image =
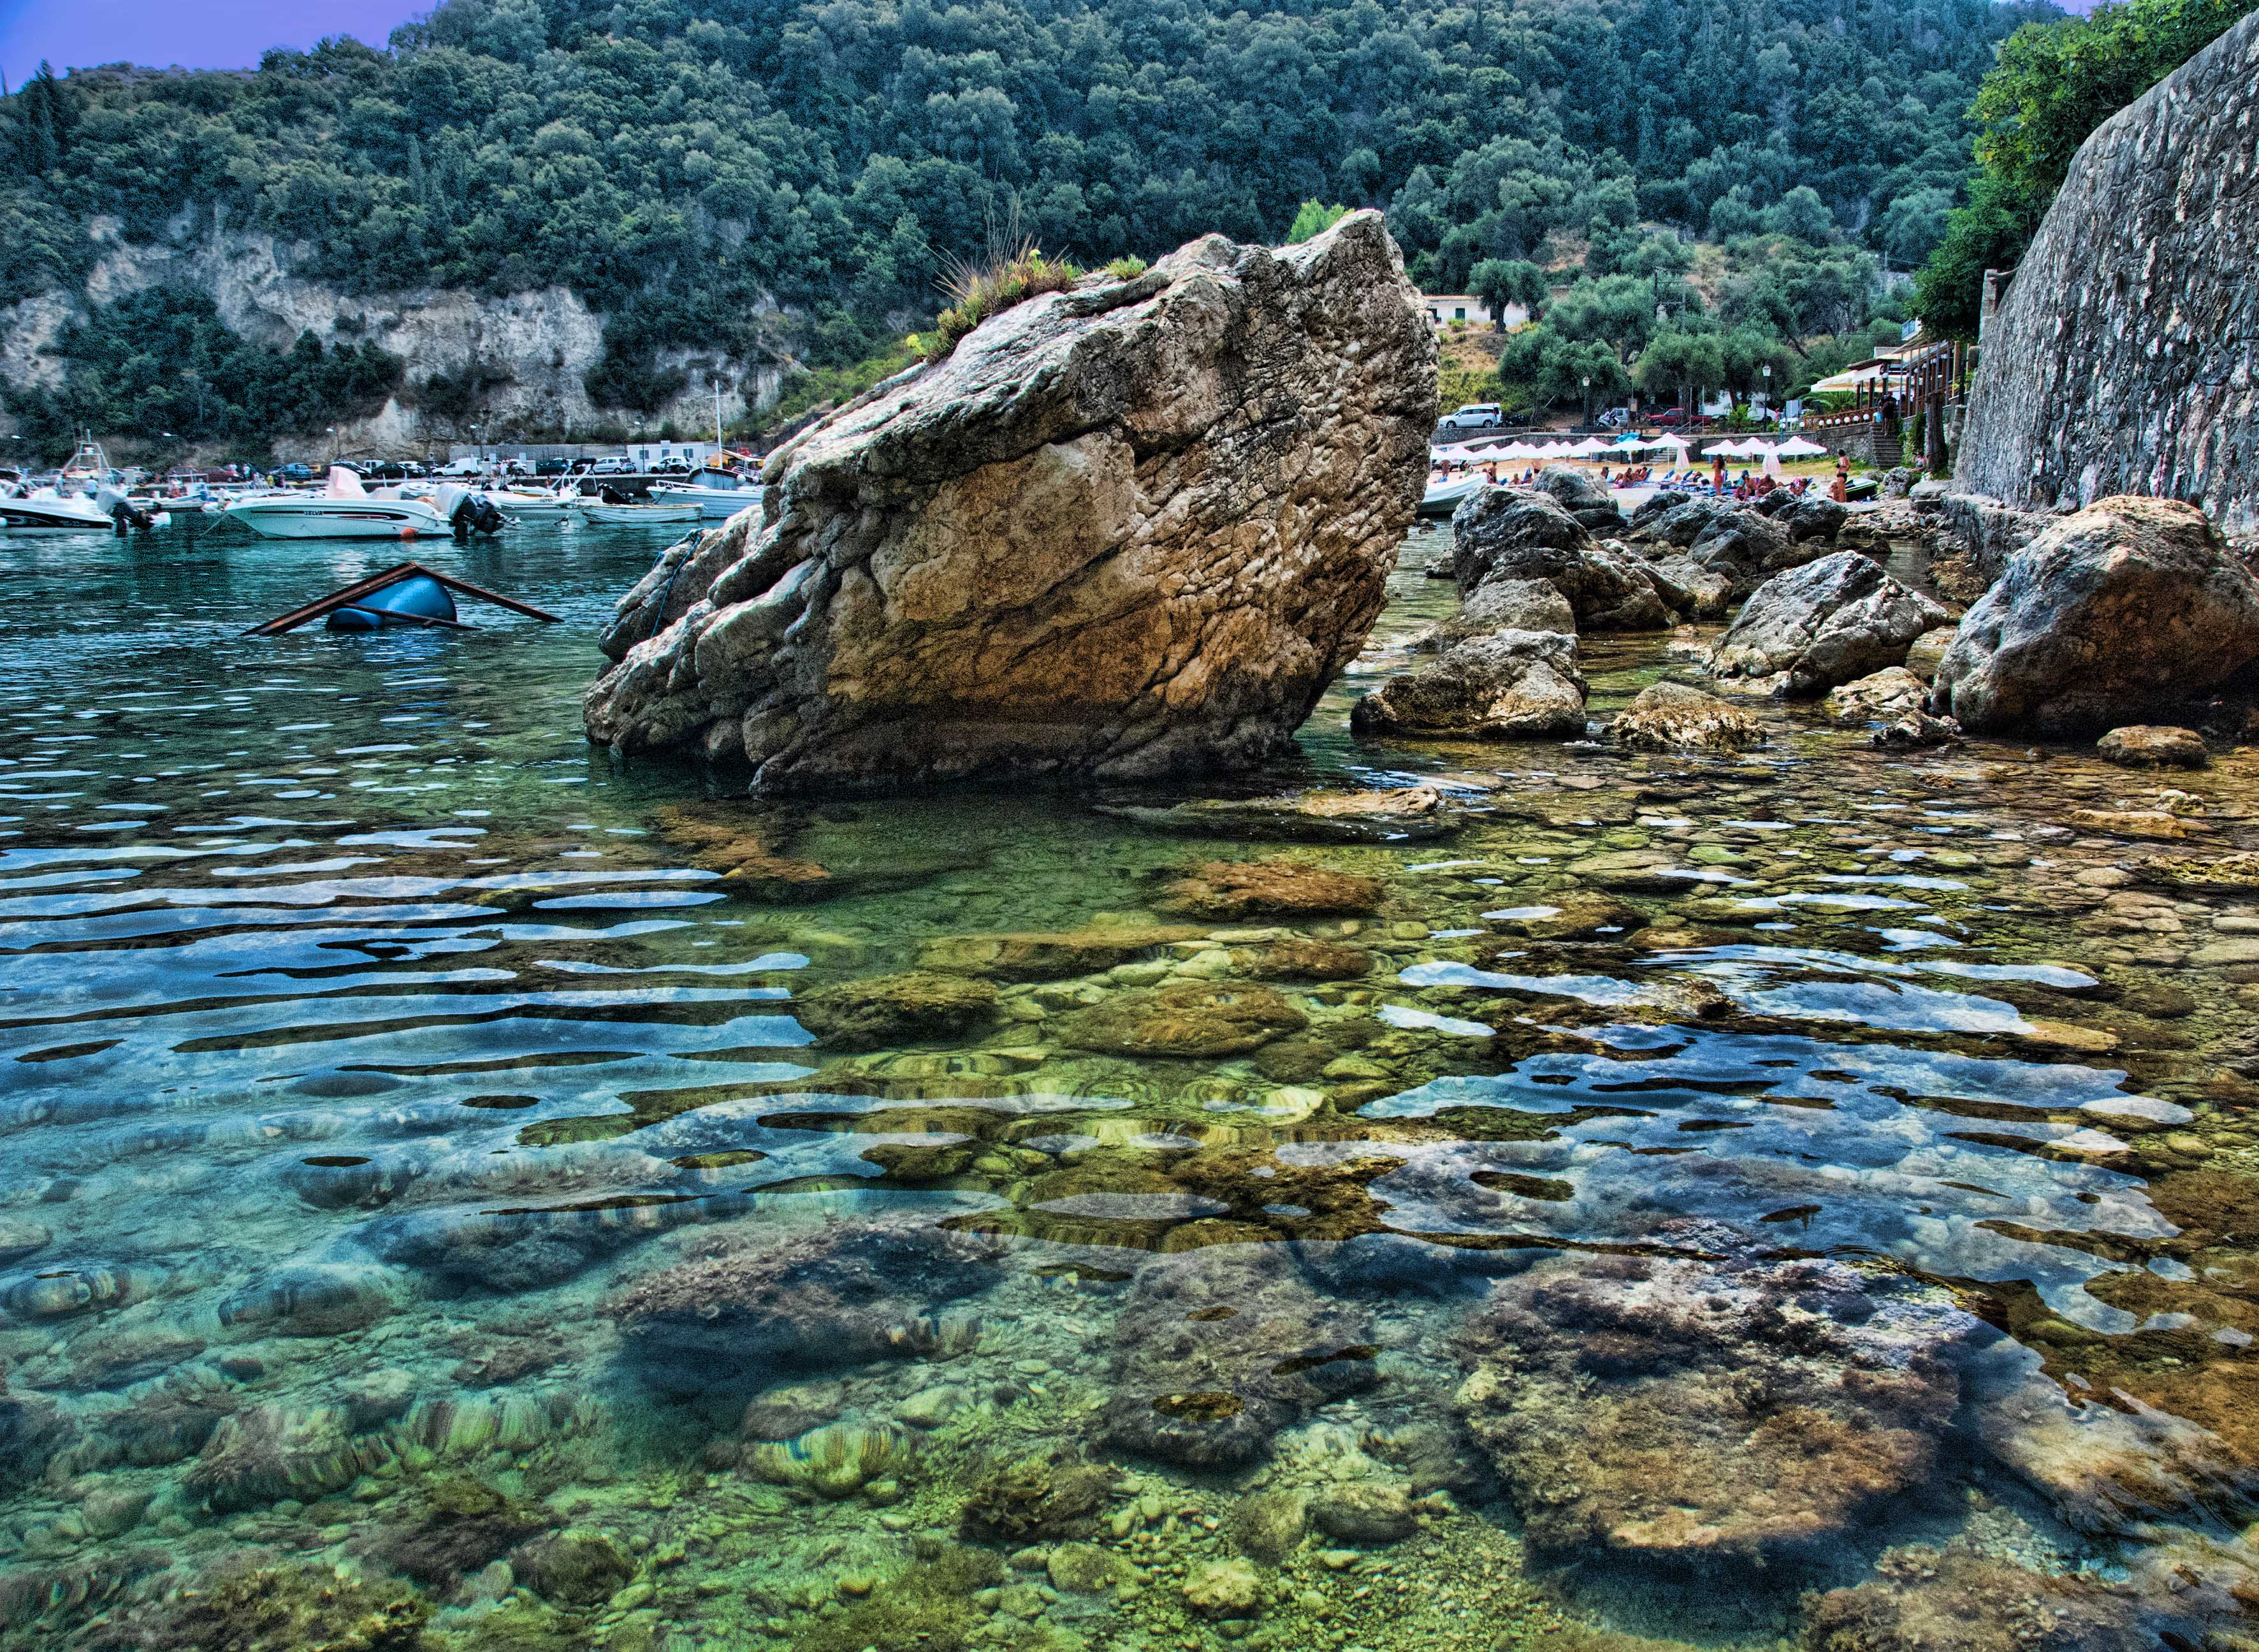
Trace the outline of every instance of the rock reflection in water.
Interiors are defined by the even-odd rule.
[[[1607,1641],[2123,1648],[2245,1634],[2259,1221],[2246,842],[2251,759],[2238,752],[2175,788],[2017,747],[1885,760],[1820,711],[1750,702],[1768,741],[1740,757],[1632,756],[1591,745],[1391,747],[1347,737],[1348,706],[1439,611],[1416,535],[1374,645],[1303,734],[1304,767],[1226,801],[974,797],[759,810],[688,775],[616,772],[563,737],[587,662],[569,635],[291,639],[249,655],[150,635],[144,688],[118,689],[102,639],[9,643],[0,921],[12,990],[0,1113],[0,1645],[732,1649],[1534,1647],[1595,1652]],[[357,552],[199,545],[162,568],[0,548],[27,603],[60,582],[175,581],[219,630],[357,573]],[[540,569],[467,568],[592,627],[650,547],[591,533]],[[1594,640],[1584,657],[1596,716],[1622,705],[1710,634]],[[2070,807],[2195,822],[2172,855],[2057,825]],[[1270,800],[1313,781],[1340,794],[1308,822]]]

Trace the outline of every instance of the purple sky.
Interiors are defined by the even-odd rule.
[[[381,46],[398,23],[429,11],[435,0],[0,0],[0,65],[11,91],[46,58],[57,69],[125,61],[153,67],[244,68],[255,66],[264,50],[277,44],[304,47],[326,36],[346,33]]]

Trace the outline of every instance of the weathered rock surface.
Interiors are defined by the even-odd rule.
[[[1123,924],[1071,931],[1018,932],[940,937],[924,943],[917,956],[921,969],[1015,982],[1050,980],[1096,972],[1150,957],[1166,945],[1198,937],[1203,931],[1187,926],[1131,927]]]
[[[1570,738],[1583,734],[1586,684],[1576,668],[1577,637],[1561,633],[1509,630],[1458,644],[1442,657],[1361,698],[1351,709],[1351,729],[1359,735],[1450,738]]]
[[[1922,679],[1903,666],[1892,666],[1835,687],[1828,694],[1822,708],[1828,716],[1840,722],[1895,721],[1923,711],[1929,688]]]
[[[1662,489],[1652,494],[1634,509],[1629,519],[1630,524],[1634,530],[1642,529],[1674,511],[1689,502],[1689,495],[1670,489]]]
[[[1535,486],[1552,497],[1596,536],[1607,537],[1624,530],[1625,519],[1614,495],[1585,472],[1566,465],[1548,466],[1540,474]]]
[[[1722,617],[1730,606],[1735,585],[1728,576],[1704,567],[1685,555],[1651,559],[1643,566],[1650,583],[1668,607],[1687,620],[1707,621]]]
[[[1954,1354],[1982,1328],[1950,1303],[1825,1260],[1766,1263],[1732,1254],[1721,1261],[1582,1257],[1547,1262],[1497,1285],[1463,1336],[1460,1356],[1470,1371],[1457,1397],[1475,1438],[1493,1457],[1534,1542],[1546,1549],[1594,1548],[1633,1557],[1769,1562],[1836,1540],[1879,1503],[1925,1483],[1961,1395]]]
[[[1540,580],[1550,583],[1570,602],[1580,631],[1657,629],[1669,624],[1669,616],[1638,559],[1615,542],[1601,542],[1547,494],[1505,488],[1481,488],[1461,504],[1453,517],[1453,573],[1463,596],[1470,596],[1493,580]]]
[[[1384,889],[1379,879],[1293,860],[1277,859],[1249,862],[1210,862],[1193,867],[1168,884],[1155,904],[1161,912],[1217,922],[1242,922],[1254,918],[1371,914],[1380,903]]]
[[[1355,213],[1308,243],[1272,252],[1206,237],[1130,281],[1097,276],[1003,311],[964,339],[947,360],[890,381],[771,457],[763,519],[740,516],[630,595],[609,642],[633,643],[585,697],[589,737],[618,750],[745,757],[766,790],[870,785],[1010,773],[1138,778],[1253,763],[1278,753],[1369,630],[1421,492],[1435,381],[1435,340],[1378,213]]]
[[[1728,578],[1737,596],[1751,592],[1770,574],[1803,566],[1830,553],[1825,540],[1794,541],[1782,522],[1749,509],[1714,516],[1688,545],[1687,555],[1695,564]]]
[[[1987,584],[2001,576],[2010,558],[2055,521],[2051,511],[2016,509],[1986,495],[1948,493],[1935,502],[1942,538],[1966,556],[1977,577]]]
[[[1792,695],[1812,695],[1902,661],[1912,642],[1946,616],[1942,606],[1897,581],[1871,559],[1856,552],[1834,552],[1802,567],[1776,575],[1755,593],[1711,654],[1711,670],[1720,677],[1760,678],[1787,673],[1785,692]]]
[[[1172,805],[1103,804],[1097,812],[1159,830],[1220,837],[1328,843],[1367,843],[1422,840],[1448,836],[1460,830],[1462,820],[1434,787],[1422,786],[1389,790],[1351,792],[1325,788],[1279,797],[1201,799]]]
[[[1933,680],[1938,669],[1957,635],[1957,627],[1949,623],[1924,632],[1908,647],[1905,667],[1927,682]]]
[[[2154,767],[2200,768],[2209,765],[2209,754],[2201,737],[2191,730],[2174,726],[2134,725],[2109,730],[2098,743],[2098,753],[2106,760],[2124,767]]]
[[[1686,549],[1715,523],[1734,514],[1732,503],[1706,496],[1684,499],[1675,506],[1661,513],[1636,519],[1637,524],[1658,542]]]
[[[2259,583],[2228,555],[2220,534],[2197,509],[2174,501],[2122,496],[2107,499],[2061,520],[2011,557],[2001,579],[1970,609],[1937,673],[1932,706],[1974,731],[2023,728],[2047,734],[2077,735],[2147,719],[2217,684],[2259,656]]]
[[[1848,519],[1848,507],[1823,495],[1812,494],[1797,500],[1780,513],[1780,519],[1792,542],[1801,542],[1814,538],[1835,539]]]
[[[740,1386],[770,1371],[783,1372],[855,1365],[878,1358],[930,1356],[966,1339],[937,1317],[946,1306],[986,1289],[998,1276],[985,1244],[903,1221],[856,1224],[844,1221],[806,1229],[771,1228],[716,1238],[699,1255],[640,1278],[613,1301],[609,1311],[627,1334],[630,1356],[654,1385],[671,1392],[694,1393]]]
[[[2098,127],[2081,147],[1985,333],[1983,356],[1956,458],[1956,485],[2021,506],[2091,502],[2122,492],[2198,500],[2233,532],[2259,528],[2259,375],[2252,372],[2253,300],[2249,272],[2259,264],[2259,153],[2253,145],[2251,88],[2259,82],[2259,14],[2245,18],[2153,89]]]
[[[1618,744],[1635,750],[1663,751],[1678,749],[1735,750],[1762,743],[1765,737],[1762,723],[1749,712],[1701,691],[1681,684],[1661,682],[1644,689],[1609,725],[1608,737]]]
[[[794,1005],[797,1019],[827,1048],[844,1050],[876,1049],[891,1044],[949,1038],[966,1032],[994,1017],[996,992],[986,980],[931,972],[908,972],[837,984],[801,996]]]
[[[1199,1467],[1237,1466],[1265,1454],[1275,1434],[1322,1404],[1372,1386],[1377,1378],[1370,1328],[1361,1310],[1320,1294],[1302,1280],[1281,1246],[1216,1246],[1149,1264],[1140,1274],[1116,1327],[1110,1397],[1103,1415],[1107,1434],[1118,1449]]]
[[[1455,644],[1502,631],[1557,632],[1573,635],[1577,628],[1574,610],[1555,586],[1548,580],[1534,579],[1496,579],[1481,585],[1464,601],[1459,611],[1413,645],[1421,652],[1444,652]]]
[[[1963,1542],[1940,1550],[1921,1546],[1890,1549],[1878,1558],[1873,1580],[1806,1597],[1802,1643],[1807,1652],[2142,1652],[2157,1642],[2129,1590],[2100,1583],[2085,1574],[2049,1575],[2027,1570]]]
[[[1059,1031],[1065,1042],[1076,1048],[1102,1053],[1149,1057],[1221,1057],[1247,1053],[1274,1039],[1305,1029],[1308,1020],[1290,1000],[1269,988],[1254,985],[1179,981],[1158,987],[1115,993],[1063,1019]]]

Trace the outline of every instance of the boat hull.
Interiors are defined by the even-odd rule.
[[[223,514],[263,537],[287,539],[346,538],[391,539],[448,536],[447,525],[432,509],[411,502],[353,501],[346,502],[291,501],[253,502],[230,506]]]
[[[1484,484],[1479,477],[1430,486],[1418,508],[1418,516],[1429,517],[1444,517],[1452,515],[1460,502],[1480,488]]]
[[[576,507],[577,516],[593,524],[675,526],[698,523],[702,518],[701,509],[695,504],[613,505],[584,502]]]
[[[652,499],[666,504],[696,504],[702,521],[725,521],[761,502],[762,490],[758,488],[738,489],[709,488],[687,485],[654,484],[650,490]]]
[[[111,518],[95,510],[70,511],[46,506],[39,502],[10,499],[0,501],[0,527],[9,530],[63,531],[116,533],[116,523]]]

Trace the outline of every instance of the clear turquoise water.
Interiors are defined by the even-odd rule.
[[[619,768],[578,732],[596,629],[665,541],[638,531],[532,530],[431,559],[559,614],[554,628],[469,609],[477,633],[242,639],[244,627],[393,560],[388,551],[185,535],[0,543],[0,1636],[8,1645],[1461,1647],[1638,1636],[1714,1645],[1839,1634],[1799,1594],[1866,1584],[1855,1609],[1980,1613],[2051,1589],[2080,1640],[2215,1631],[2238,1615],[2259,1227],[2248,1083],[2223,1065],[2250,1015],[2242,895],[2149,879],[2147,862],[2243,846],[2248,758],[2187,780],[2199,835],[2169,847],[2064,826],[2070,808],[2154,803],[2159,782],[2006,746],[1892,760],[1796,711],[1754,758],[1621,759],[1596,746],[1415,748],[1351,742],[1345,707],[1444,600],[1415,534],[1374,648],[1314,719],[1281,784],[1443,785],[1471,814],[1454,839],[1381,845],[1257,844],[1151,834],[1058,795],[976,795],[759,810],[695,771]],[[1176,929],[995,994],[957,1023],[859,1040],[804,1029],[795,1002],[926,967],[965,936]],[[1769,1306],[1720,1342],[1567,1370],[1603,1334],[1578,1291],[1630,1255],[1663,1256],[1680,1306],[1753,1281]],[[1376,880],[1374,910],[1216,920],[1166,912],[1172,880],[1201,862],[1281,859]],[[1714,1482],[1728,1536],[1657,1538],[1628,1439],[1656,1427]],[[1903,1355],[1941,1369],[1912,1455],[1848,1503],[1829,1489],[1876,1470],[1858,1384]],[[1685,658],[1685,638],[1613,639],[1587,651],[1597,716]],[[1261,993],[1276,1022],[1258,1047],[1173,1056],[1165,1041]],[[1529,914],[1605,893],[1634,917],[1584,940],[1521,936]],[[1764,1340],[1781,1315],[1891,1328],[1849,1353]],[[1833,1308],[1778,1270],[1829,1257],[1874,1299]],[[1348,950],[1362,975],[1299,979],[1274,949],[1291,939]],[[1534,1279],[1565,1293],[1544,1328],[1496,1317]],[[1247,1534],[1282,1499],[1309,1511],[1285,1546]]]

